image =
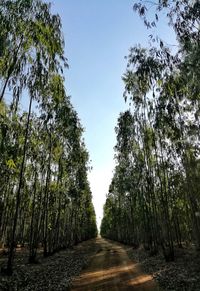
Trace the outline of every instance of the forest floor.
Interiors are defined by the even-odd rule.
[[[17,249],[15,257],[15,266],[13,276],[10,277],[0,274],[0,291],[65,291],[70,290],[74,291],[78,290],[83,291],[112,290],[138,290],[155,291],[159,290],[166,291],[200,291],[200,254],[192,248],[175,249],[176,258],[174,262],[165,263],[162,254],[150,257],[147,252],[141,249],[134,249],[130,246],[125,245],[98,237],[97,239],[93,239],[79,244],[71,249],[59,252],[45,259],[40,251],[38,255],[39,264],[27,264],[28,250],[24,249]],[[4,265],[7,259],[7,255],[0,253],[0,266]]]
[[[98,244],[96,244],[96,239],[91,239],[93,240],[86,241],[79,244],[70,249],[58,252],[51,256],[44,258],[41,251],[38,255],[39,264],[30,264],[27,262],[28,258],[28,251],[23,247],[20,251],[18,248],[15,255],[14,270],[13,275],[9,277],[0,273],[0,291],[64,291],[69,290],[70,282],[71,284],[72,277],[76,276],[80,273],[83,268],[85,268],[90,261],[90,258],[98,252],[99,248]],[[7,255],[0,254],[0,266],[5,265],[7,259]]]
[[[148,252],[144,251],[142,248],[136,249],[129,247],[127,248],[127,252],[129,256],[132,260],[136,261],[140,264],[143,271],[153,276],[154,279],[156,280],[163,291],[200,291],[200,252],[195,250],[195,248],[191,246],[192,247],[175,248],[175,261],[171,262],[165,262],[162,254],[158,254],[155,256],[149,256]]]
[[[132,261],[128,256],[126,250],[127,247],[121,244],[108,240],[98,237],[95,243],[99,246],[99,250],[96,254],[92,259],[88,267],[84,269],[80,276],[75,279],[72,283],[71,291],[107,291],[105,290],[114,291],[121,290],[154,291],[161,290],[158,286],[151,275],[148,275],[141,271],[139,264]]]

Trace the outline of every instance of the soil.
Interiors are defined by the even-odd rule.
[[[138,249],[134,249],[129,247],[127,251],[129,256],[131,259],[140,263],[142,270],[147,273],[152,275],[162,289],[164,291],[200,291],[200,251],[197,251],[194,246],[186,246],[182,248],[175,248],[175,260],[172,262],[165,262],[165,261],[161,252],[155,256],[149,256],[148,252],[144,251],[142,248]]]
[[[153,279],[153,277],[142,272],[140,267],[138,263],[131,261],[127,254],[126,250],[126,246],[112,241],[109,241],[99,237],[96,241],[96,243],[99,247],[99,251],[92,259],[88,267],[82,272],[80,276],[73,281],[71,291],[87,291],[104,290],[102,291],[110,290],[115,291],[119,290],[156,291],[160,289]]]
[[[193,246],[181,249],[175,249],[175,261],[166,263],[161,253],[150,257],[148,253],[141,248],[138,249],[98,237],[98,238],[81,243],[71,249],[59,252],[47,258],[43,257],[41,248],[38,255],[38,264],[28,264],[28,249],[24,248],[18,248],[15,255],[15,261],[14,272],[11,277],[0,274],[0,291],[65,291],[69,290],[94,291],[100,291],[131,290],[158,291],[156,290],[169,291],[200,291],[200,252],[196,251]],[[0,267],[5,266],[7,259],[7,255],[5,251],[0,254]]]
[[[14,271],[12,276],[7,276],[0,273],[0,291],[64,291],[69,290],[69,288],[72,278],[80,273],[83,268],[86,267],[89,262],[91,257],[98,251],[98,246],[95,239],[93,239],[79,244],[70,249],[64,250],[46,258],[43,257],[42,251],[41,249],[37,257],[38,259],[38,264],[28,264],[28,249],[24,248],[18,248],[15,255],[15,260]],[[7,259],[7,255],[1,254],[0,259],[0,267],[5,266]]]

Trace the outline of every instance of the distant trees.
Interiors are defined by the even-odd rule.
[[[121,114],[118,120],[116,131],[117,135],[116,156],[116,168],[104,208],[104,216],[101,227],[101,235],[137,246],[141,244],[153,254],[161,247],[166,260],[174,260],[174,245],[181,247],[183,241],[193,241],[198,249],[200,248],[200,189],[199,180],[200,176],[199,105],[200,90],[199,85],[199,75],[200,67],[199,63],[200,37],[199,31],[200,15],[200,6],[199,1],[158,1],[155,21],[149,22],[146,16],[147,7],[141,2],[135,4],[134,8],[144,20],[145,25],[149,28],[158,24],[159,11],[166,11],[170,22],[176,34],[180,49],[173,55],[160,39],[151,37],[154,42],[158,41],[159,46],[151,46],[148,50],[137,46],[130,49],[127,70],[123,77],[125,88],[124,98],[129,100],[132,105],[130,110]]]
[[[88,155],[82,137],[83,130],[76,113],[65,93],[63,73],[63,67],[67,67],[67,61],[64,55],[64,42],[61,29],[61,22],[59,16],[51,14],[50,5],[39,0],[22,1],[18,0],[9,1],[3,0],[0,4],[0,38],[1,42],[0,53],[0,151],[1,155],[0,162],[0,245],[9,247],[9,255],[7,269],[8,274],[12,273],[15,248],[17,244],[28,244],[30,251],[29,262],[35,262],[38,246],[43,245],[44,255],[48,255],[60,249],[74,244],[97,235],[95,214],[92,202],[92,197],[87,177],[88,165]],[[22,112],[19,107],[20,101],[22,95],[30,102],[28,112]],[[5,94],[6,90],[13,96],[11,105],[6,104]],[[32,110],[33,106],[37,106],[37,110]]]

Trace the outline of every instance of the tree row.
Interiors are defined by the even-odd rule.
[[[174,246],[182,247],[186,243],[193,243],[200,250],[200,142],[199,138],[200,122],[200,106],[199,69],[200,35],[199,31],[200,15],[200,6],[198,1],[189,2],[183,1],[159,1],[156,11],[155,22],[148,22],[146,14],[147,8],[140,2],[134,6],[144,20],[149,29],[157,25],[159,11],[167,11],[170,22],[177,36],[178,48],[174,54],[159,38],[155,38],[152,46],[146,49],[136,46],[130,49],[127,70],[123,77],[125,88],[124,98],[130,101],[130,109],[120,115],[116,129],[117,141],[115,148],[116,167],[104,207],[104,216],[101,227],[101,234],[106,237],[136,246],[142,245],[153,255],[161,249],[166,260],[174,260]],[[154,45],[158,41],[159,46]]]
[[[9,1],[3,0],[0,4],[0,38],[1,42],[0,55],[0,174],[0,240],[2,248],[8,247],[8,262],[6,267],[1,269],[12,275],[14,255],[17,245],[24,246],[29,249],[29,262],[37,261],[37,252],[41,247],[45,256],[97,235],[96,220],[87,173],[89,169],[89,157],[82,137],[83,129],[64,87],[63,67],[67,67],[67,61],[64,55],[64,40],[62,34],[60,17],[51,13],[50,4],[37,0],[24,1],[18,0]]]

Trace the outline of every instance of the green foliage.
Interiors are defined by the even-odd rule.
[[[67,60],[64,55],[64,40],[62,34],[60,17],[51,13],[51,5],[39,0],[1,0],[0,5],[0,39],[1,43],[0,52],[0,79],[2,86],[0,93],[0,231],[0,242],[9,246],[9,255],[7,272],[12,274],[12,268],[15,244],[28,243],[30,251],[29,259],[31,263],[36,259],[37,248],[42,244],[44,251],[44,256],[97,235],[96,220],[89,183],[87,178],[89,156],[84,144],[82,136],[83,130],[75,110],[65,92],[63,72],[63,67],[67,67]],[[29,112],[19,111],[20,99],[22,95],[29,97]],[[14,96],[12,102],[9,107],[4,100],[6,89]],[[33,99],[38,108],[35,114],[32,108]]]
[[[132,104],[131,110],[120,115],[117,128],[116,163],[115,171],[108,196],[104,208],[104,215],[101,227],[101,235],[137,246],[141,244],[153,254],[161,247],[166,260],[174,260],[174,244],[181,246],[183,242],[188,241],[194,242],[199,249],[200,245],[200,220],[198,214],[200,209],[199,160],[200,149],[199,130],[199,98],[200,94],[199,79],[200,65],[199,60],[200,38],[199,40],[200,6],[199,1],[160,1],[155,4],[155,20],[151,21],[147,18],[148,2],[141,1],[134,4],[134,9],[138,12],[149,29],[159,25],[159,13],[166,12],[169,22],[176,33],[179,49],[173,54],[163,41],[156,36],[150,35],[151,42],[150,48],[145,49],[138,46],[131,48],[127,60],[127,70],[123,77],[125,85],[124,98]]]

